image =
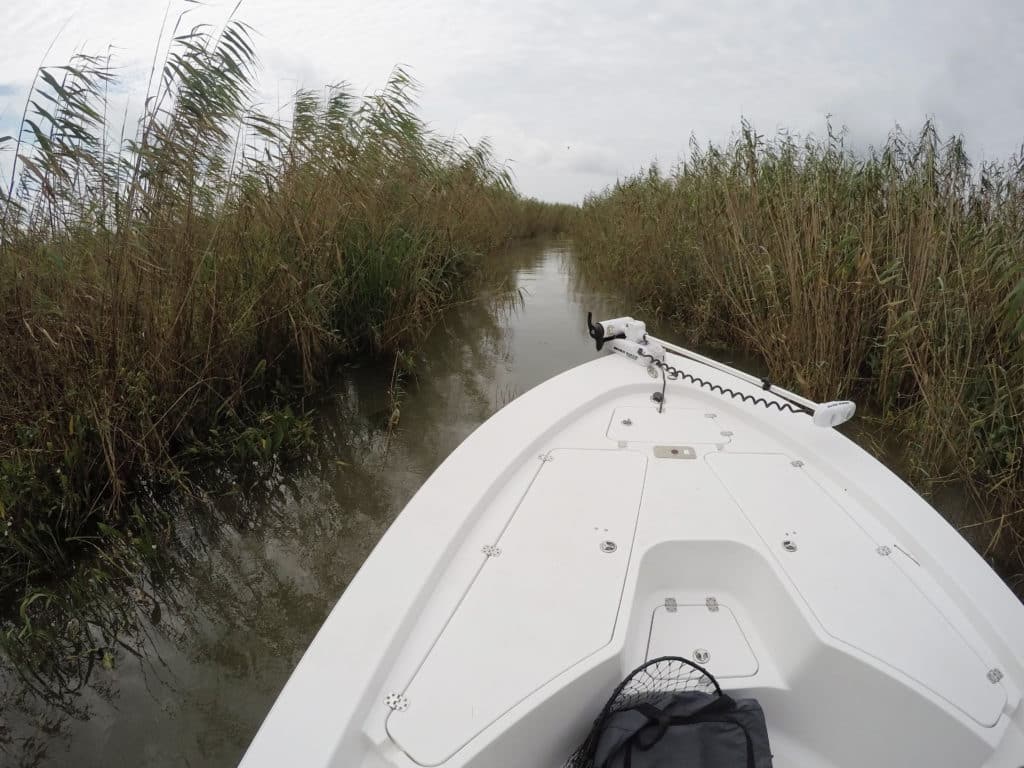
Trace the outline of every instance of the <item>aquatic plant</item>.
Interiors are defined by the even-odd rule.
[[[970,163],[961,138],[942,139],[930,122],[915,136],[896,129],[883,146],[863,152],[850,149],[843,131],[805,140],[787,132],[768,139],[748,124],[725,146],[692,144],[688,158],[666,174],[654,166],[588,198],[573,230],[585,268],[611,276],[650,310],[683,319],[703,342],[736,345],[759,356],[778,381],[820,399],[855,396],[902,446],[906,475],[925,493],[947,480],[966,482],[975,496],[972,515],[952,521],[1019,586],[1024,565],[1024,169],[1024,154],[1003,162]]]
[[[213,465],[255,470],[304,451],[311,434],[302,399],[331,377],[332,365],[358,354],[381,355],[412,347],[440,310],[463,293],[488,252],[515,237],[558,225],[565,212],[519,197],[507,169],[493,160],[489,146],[432,134],[416,112],[417,85],[405,69],[395,69],[382,89],[362,98],[345,84],[295,94],[290,117],[278,121],[253,107],[257,61],[248,26],[233,18],[222,28],[182,29],[180,18],[165,59],[154,68],[136,129],[120,127],[110,96],[119,79],[111,58],[79,55],[66,65],[39,70],[19,133],[2,144],[16,155],[0,194],[0,574],[0,602],[9,609],[0,640],[9,657],[39,671],[50,661],[92,664],[109,642],[77,611],[87,596],[146,564],[148,555],[173,539],[173,521],[155,500],[165,488],[188,489],[195,473]]]

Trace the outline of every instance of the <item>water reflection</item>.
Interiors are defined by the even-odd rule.
[[[340,371],[334,392],[318,408],[319,455],[296,470],[275,474],[253,489],[232,489],[185,516],[164,568],[146,578],[124,602],[133,619],[114,645],[112,669],[93,663],[86,686],[49,704],[36,697],[19,697],[8,684],[0,728],[0,756],[11,765],[235,766],[272,702],[332,606],[387,527],[424,480],[472,430],[511,399],[553,375],[593,357],[583,326],[586,310],[614,316],[625,312],[572,274],[564,243],[524,243],[495,258],[490,276],[521,296],[521,304],[504,298],[469,302],[449,311],[428,338],[402,384],[399,420],[394,424],[391,368],[350,366]]]

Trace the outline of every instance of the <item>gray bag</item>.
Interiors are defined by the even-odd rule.
[[[666,656],[651,660],[635,670],[620,684],[605,705],[585,740],[567,761],[564,768],[772,768],[772,758],[765,720],[761,707],[755,699],[734,699],[723,692],[714,677],[700,665],[681,657]]]
[[[772,759],[763,712],[757,701],[752,699],[735,700],[725,694],[717,695],[696,691],[664,695],[613,714],[605,722],[593,757],[596,768],[771,768]]]

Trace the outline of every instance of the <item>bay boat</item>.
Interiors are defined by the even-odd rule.
[[[818,403],[648,334],[643,323],[624,317],[592,324],[589,335],[609,354],[556,376],[505,406],[465,440],[429,478],[388,530],[334,608],[281,693],[242,761],[243,768],[418,768],[559,768],[586,737],[608,695],[631,669],[667,654],[696,660],[732,695],[755,697],[764,709],[775,765],[797,768],[1020,768],[1024,763],[1024,607],[984,561],[933,508],[889,470],[834,428],[854,415],[853,402]]]

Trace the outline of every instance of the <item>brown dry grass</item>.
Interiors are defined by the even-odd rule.
[[[1022,158],[972,167],[958,138],[943,142],[928,123],[916,137],[894,132],[885,146],[863,155],[846,148],[842,134],[803,141],[785,134],[769,142],[747,125],[727,147],[694,147],[689,160],[665,176],[653,168],[587,200],[574,235],[586,268],[614,277],[646,308],[686,320],[705,341],[738,345],[762,358],[776,379],[819,399],[854,396],[903,443],[908,475],[924,493],[950,479],[966,484],[980,513],[960,529],[980,551],[998,561],[1010,581],[1019,585],[1024,566],[1024,288],[1024,165]]]

